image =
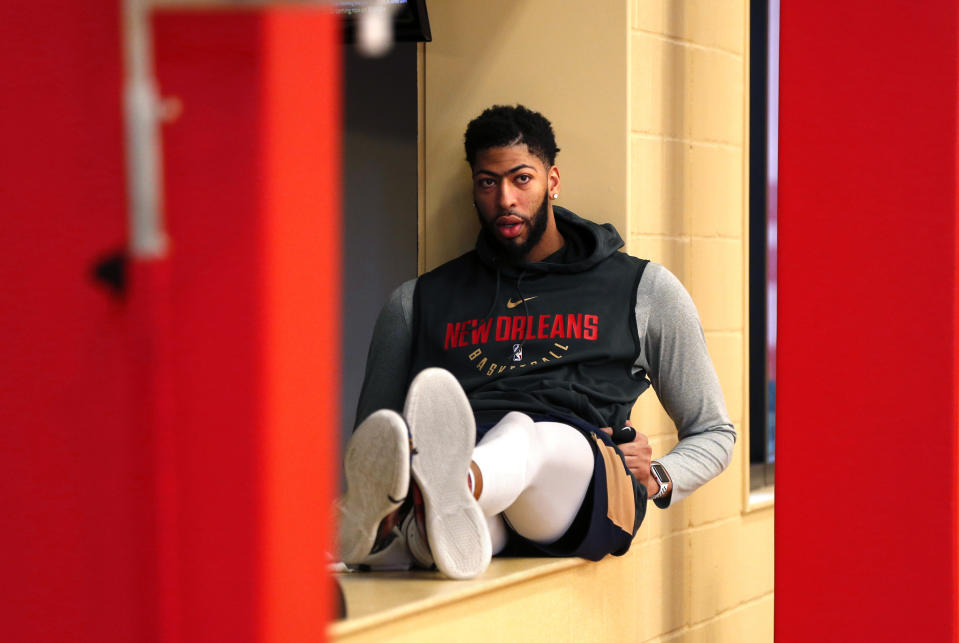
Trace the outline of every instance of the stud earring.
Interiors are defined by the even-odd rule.
[[[558,193],[555,193],[552,195],[553,199],[558,199],[559,195]]]

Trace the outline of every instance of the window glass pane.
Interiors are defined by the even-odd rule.
[[[756,488],[772,484],[775,454],[777,287],[777,200],[778,184],[779,0],[751,0],[752,45],[750,69],[751,81],[750,112],[750,307],[750,443],[751,487]]]
[[[766,462],[775,462],[776,355],[777,335],[777,243],[778,142],[779,48],[779,0],[768,0],[768,40],[766,108],[767,120],[766,189],[766,234],[767,256],[766,268],[767,278],[766,292],[767,404]]]

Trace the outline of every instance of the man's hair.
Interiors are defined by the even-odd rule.
[[[502,147],[525,143],[531,153],[541,159],[547,168],[553,166],[558,152],[551,123],[541,114],[518,104],[514,106],[496,105],[488,108],[468,124],[464,137],[467,160],[472,168],[478,153],[489,148]]]

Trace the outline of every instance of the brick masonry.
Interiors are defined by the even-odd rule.
[[[651,511],[633,556],[644,586],[662,588],[638,621],[641,628],[636,640],[664,642],[693,641],[769,641],[773,632],[773,509],[748,510],[748,465],[745,446],[747,396],[746,342],[748,206],[747,202],[748,4],[743,0],[635,0],[631,7],[629,42],[629,252],[663,264],[682,280],[695,301],[739,438],[730,469],[668,512]],[[651,435],[656,456],[675,445],[675,430],[653,395],[638,402],[633,422]]]

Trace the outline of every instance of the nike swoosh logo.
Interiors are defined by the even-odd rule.
[[[529,301],[536,298],[536,296],[531,296],[533,297],[528,297],[524,299],[520,300],[514,302],[510,297],[506,304],[506,308],[510,309],[514,308],[524,302]]]

